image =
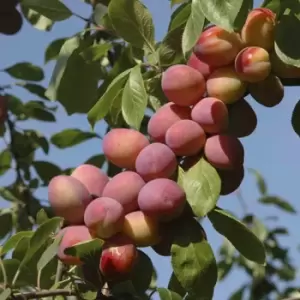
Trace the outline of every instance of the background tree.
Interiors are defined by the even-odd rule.
[[[189,205],[202,226],[192,218],[190,209],[166,226],[172,232],[172,250],[152,244],[156,252],[170,255],[174,272],[165,286],[156,283],[156,275],[163,271],[159,264],[154,267],[149,257],[155,258],[153,251],[143,248],[137,250],[129,240],[112,239],[122,251],[121,260],[115,264],[116,271],[112,275],[104,260],[116,254],[99,237],[74,246],[77,242],[89,239],[89,232],[81,226],[70,231],[70,226],[53,212],[72,223],[81,213],[59,209],[68,199],[71,207],[78,200],[90,197],[83,187],[68,177],[76,167],[84,163],[101,168],[113,179],[129,161],[114,161],[118,154],[115,147],[104,146],[102,155],[99,146],[106,132],[114,128],[133,128],[153,137],[160,122],[152,118],[152,130],[146,127],[151,117],[168,99],[182,106],[182,98],[194,105],[198,100],[186,79],[191,72],[200,94],[204,91],[204,78],[190,68],[195,66],[189,58],[192,53],[208,63],[211,54],[222,53],[209,62],[208,74],[202,69],[209,96],[218,96],[227,106],[216,104],[229,110],[229,132],[237,146],[238,140],[252,133],[257,124],[255,113],[244,100],[232,103],[248,93],[261,105],[276,108],[283,97],[282,83],[286,87],[299,85],[299,51],[297,41],[291,40],[289,33],[298,30],[298,2],[266,1],[261,5],[276,13],[275,48],[273,39],[269,39],[273,24],[272,13],[266,10],[257,16],[247,14],[254,8],[251,0],[202,1],[172,1],[173,11],[167,33],[158,43],[154,39],[154,25],[148,9],[139,1],[118,0],[87,2],[85,9],[92,11],[88,18],[68,4],[57,1],[25,0],[18,4],[13,1],[4,1],[1,7],[0,30],[4,35],[15,35],[27,21],[38,29],[50,31],[55,23],[65,27],[73,16],[82,22],[78,33],[51,42],[45,51],[45,62],[56,61],[50,81],[46,80],[45,88],[41,83],[49,71],[24,61],[20,54],[18,63],[4,66],[5,82],[1,84],[0,113],[3,149],[0,155],[1,172],[4,184],[0,191],[6,207],[1,210],[1,280],[2,298],[34,298],[68,296],[91,299],[149,299],[211,299],[218,275],[220,281],[240,267],[248,276],[247,282],[235,282],[236,290],[230,299],[281,299],[285,297],[298,298],[295,281],[297,266],[291,256],[294,244],[287,246],[280,235],[288,235],[289,231],[280,220],[272,224],[275,212],[266,219],[257,212],[257,207],[273,205],[292,215],[297,211],[286,201],[270,192],[260,174],[252,169],[245,168],[246,177],[255,175],[259,191],[258,200],[259,206],[237,192],[237,199],[243,207],[239,218],[224,210],[226,200],[217,202],[220,194],[231,194],[239,185],[243,177],[240,167],[244,156],[238,151],[227,164],[238,164],[237,182],[231,172],[220,170],[221,159],[212,150],[218,149],[218,140],[209,138],[204,150],[206,158],[200,157],[187,167],[187,160],[180,165],[177,182],[185,191]],[[75,157],[74,162],[57,165],[56,148],[66,150],[65,159],[71,155],[73,146],[78,146],[88,141],[93,149],[90,158]],[[59,123],[63,108],[68,115],[81,114],[81,120],[88,120],[92,128],[85,125],[64,128],[53,126],[55,134],[49,134],[50,125],[43,127],[42,122]],[[216,231],[227,237],[219,250],[209,245],[211,233],[210,222]],[[178,156],[192,155],[197,145],[184,150],[171,143],[172,130],[166,142]],[[218,70],[236,58],[238,76],[232,81],[225,79],[232,69]],[[255,48],[242,50],[233,32],[242,30],[242,40]],[[300,105],[296,105],[291,119],[294,130],[299,135],[298,115]],[[207,48],[208,32],[214,32],[219,39],[213,49]],[[194,113],[193,119],[210,135],[216,133]],[[185,137],[192,138],[191,129],[196,124],[187,121],[188,131],[180,136],[179,143]],[[128,142],[128,130],[116,136],[118,142]],[[133,264],[130,276],[124,279],[118,276]],[[25,89],[30,100],[17,98],[20,89]],[[210,29],[198,40],[202,31],[210,22],[218,27]],[[91,194],[96,197],[102,177],[89,189],[96,189]],[[152,190],[157,192],[161,185],[153,185],[145,195],[154,196]],[[145,177],[143,161],[136,170]],[[47,186],[54,196],[49,195],[52,208],[48,208]],[[55,233],[63,226],[64,241]],[[99,202],[94,200],[89,210],[91,215]],[[197,127],[194,134],[197,138],[204,133]],[[137,235],[132,235],[136,245],[142,242]],[[141,210],[160,209],[147,206],[148,200]],[[46,158],[51,148],[53,163]],[[65,253],[78,258],[66,260]],[[137,178],[130,187],[131,192],[137,184]],[[199,104],[210,106],[212,102],[203,102]],[[210,75],[215,67],[218,75]],[[130,143],[129,153],[136,144]],[[62,249],[69,246],[68,250],[62,255]],[[85,174],[96,170],[90,167]],[[209,233],[207,243],[204,230]],[[150,237],[157,240],[150,229]],[[93,180],[102,173],[96,172]],[[140,228],[143,223],[137,223],[136,228]],[[76,266],[79,259],[84,264]],[[107,227],[101,234],[108,234]],[[183,114],[187,108],[178,110]],[[183,67],[187,62],[190,67]]]

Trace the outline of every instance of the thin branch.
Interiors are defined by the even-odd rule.
[[[74,291],[72,291],[64,289],[59,289],[55,290],[49,290],[33,292],[29,292],[14,294],[14,299],[17,300],[23,300],[41,298],[47,297],[62,296],[76,296],[77,293]]]

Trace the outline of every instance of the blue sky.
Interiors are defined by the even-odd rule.
[[[286,88],[284,101],[279,105],[273,108],[265,108],[256,103],[250,98],[249,102],[256,111],[258,119],[258,125],[252,136],[241,139],[246,151],[245,166],[259,170],[266,179],[270,193],[279,195],[290,201],[296,209],[300,211],[300,203],[299,198],[300,192],[299,175],[300,160],[299,156],[300,150],[300,140],[293,131],[290,120],[295,103],[299,100],[299,88]],[[47,86],[55,63],[50,63],[44,66],[44,49],[53,40],[63,37],[68,37],[81,30],[85,24],[77,18],[73,17],[66,21],[55,24],[51,32],[45,32],[39,31],[30,26],[26,21],[21,31],[18,35],[11,37],[0,35],[1,54],[0,69],[3,69],[17,62],[27,61],[44,67],[46,77],[42,84]],[[37,159],[55,162],[64,168],[76,166],[92,156],[101,152],[101,141],[93,140],[65,151],[52,147],[49,155],[45,156],[42,152],[38,152]],[[78,128],[88,131],[90,127],[85,116],[79,115],[68,116],[61,106],[56,116],[58,123],[46,123],[31,121],[19,125],[24,128],[35,128],[44,133],[47,137],[66,128]],[[145,3],[152,13],[156,27],[156,39],[160,41],[166,32],[171,12],[169,1],[165,0],[144,0]],[[241,190],[245,198],[249,211],[255,213],[262,218],[272,214],[278,214],[278,210],[271,207],[263,207],[258,205],[256,201],[259,195],[256,188],[254,179],[252,175],[246,174]],[[291,246],[295,264],[300,265],[299,257],[296,248],[300,240],[298,228],[300,224],[298,215],[292,216],[283,213],[280,217],[280,224],[288,227],[290,231],[290,236],[281,240],[283,244]],[[232,292],[247,279],[242,272],[234,272],[229,278],[217,285],[214,299],[219,300],[227,299]],[[166,286],[171,272],[170,264],[168,259],[159,257],[146,249],[147,253],[151,255],[158,270],[160,286]],[[242,216],[242,209],[235,194],[220,198],[219,205],[234,212],[238,215]],[[217,250],[223,240],[211,227],[209,222],[205,221],[204,225],[213,249]],[[77,13],[83,16],[89,16],[90,9],[80,1],[66,0],[65,3]],[[25,92],[20,88],[16,87],[11,92],[18,96],[24,101],[37,100],[34,96]],[[13,83],[15,81],[4,73],[0,72],[0,85]],[[9,183],[14,177],[13,171],[9,171],[1,180],[1,186]],[[47,189],[41,189],[38,194],[42,199],[47,199]],[[103,133],[101,122],[96,127],[96,132]],[[0,200],[0,206],[7,207],[8,203]],[[6,146],[0,140],[0,150]],[[258,1],[254,2],[258,5]]]

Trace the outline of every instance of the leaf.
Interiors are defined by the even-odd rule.
[[[50,138],[52,144],[61,149],[63,149],[74,146],[93,138],[98,137],[98,135],[94,133],[90,132],[85,132],[75,128],[73,129],[66,129],[60,132],[53,135],[52,134],[51,140]]]
[[[178,183],[184,190],[186,194],[187,200],[196,216],[201,217],[205,216],[210,211],[214,208],[220,195],[221,183],[219,176],[216,170],[202,157],[198,162],[185,172],[180,166],[179,168]]]
[[[265,181],[263,177],[258,171],[251,168],[248,168],[249,172],[253,174],[256,178],[257,182],[257,184],[259,191],[261,194],[262,195],[266,195],[268,191],[267,190],[267,186]]]
[[[172,272],[168,285],[168,289],[173,291],[182,296],[183,298],[186,294],[186,292],[185,290],[181,285],[174,273],[175,272]]]
[[[0,297],[1,300],[5,300],[9,298],[11,296],[11,292],[12,292],[10,288],[7,288],[1,292]]]
[[[103,25],[103,18],[107,13],[108,9],[106,5],[104,5],[101,3],[97,3],[94,8],[93,13],[93,19],[97,25]]]
[[[266,256],[264,246],[258,238],[253,232],[248,229],[245,225],[230,214],[222,209],[216,208],[208,214],[208,217],[216,231],[228,239],[233,245],[243,256],[249,260],[257,263],[263,265],[265,264]]]
[[[20,265],[20,268],[22,268],[45,243],[50,239],[51,235],[55,233],[61,226],[63,221],[63,219],[59,217],[55,217],[51,219],[50,219],[38,227],[36,231],[34,233],[30,240],[30,244],[29,248]]]
[[[22,5],[33,10],[50,19],[53,21],[62,21],[66,19],[67,19],[73,15],[72,13],[61,1],[57,0],[42,0],[44,1],[36,0],[22,0]]]
[[[24,105],[24,113],[29,117],[36,120],[47,122],[54,122],[57,120],[56,119],[53,113],[50,112],[43,108],[43,105],[41,105],[35,101],[30,101]]]
[[[64,252],[65,254],[69,255],[83,259],[93,256],[96,253],[102,250],[102,247],[104,243],[105,242],[100,239],[96,238],[95,239],[88,241],[81,242],[76,244],[71,247],[67,247]]]
[[[67,38],[61,38],[53,41],[48,45],[45,51],[45,53],[44,60],[45,64],[52,60],[54,60],[58,58],[59,56],[60,50],[67,40]]]
[[[106,161],[106,157],[102,154],[98,155],[96,155],[89,158],[85,163],[86,164],[90,164],[95,166],[99,168],[101,168],[105,162]]]
[[[262,7],[268,8],[269,9],[273,11],[274,13],[279,14],[281,10],[281,0],[264,0],[264,1],[261,6]]]
[[[0,225],[1,223],[0,230],[0,239],[2,240],[8,233],[12,231],[13,227],[13,218],[12,213],[11,211],[7,211],[3,210],[0,215]],[[1,254],[1,250],[0,252]]]
[[[168,28],[168,32],[171,31],[176,28],[186,24],[191,14],[191,3],[186,3],[180,6],[172,13],[170,22]]]
[[[56,165],[50,162],[44,161],[33,161],[33,166],[38,175],[44,182],[45,183],[49,183],[52,178],[62,173],[62,170]]]
[[[300,137],[300,99],[296,104],[293,111],[291,120],[292,126],[296,134]]]
[[[46,89],[42,86],[37,84],[31,83],[27,83],[23,84],[19,84],[17,85],[25,89],[29,92],[40,97],[41,98],[48,100],[48,99],[45,95]]]
[[[230,296],[229,300],[242,300],[244,295],[245,289],[246,291],[247,286],[244,285],[236,291]]]
[[[150,52],[154,52],[154,27],[152,17],[148,9],[138,0],[111,0],[108,9],[108,14],[114,28],[118,34],[126,41],[139,48],[147,48]]]
[[[1,255],[3,255],[5,254],[14,248],[22,238],[26,237],[30,237],[32,236],[34,232],[30,231],[20,231],[8,239],[4,244],[2,248],[0,248]]]
[[[126,123],[135,129],[139,130],[146,110],[148,101],[148,97],[147,93],[145,89],[143,78],[141,72],[140,66],[138,64],[136,67],[132,68],[128,79],[123,91],[122,100],[122,114]]]
[[[171,4],[171,8],[175,5],[183,3],[187,1],[188,0],[170,0]]]
[[[52,244],[44,251],[37,264],[37,270],[40,271],[45,268],[48,263],[57,255],[58,249],[63,236],[58,236],[60,237],[55,238]]]
[[[201,8],[201,4],[200,1],[196,0],[192,0],[191,11],[191,12],[185,27],[182,38],[182,50],[184,54],[185,54],[191,50],[195,45],[198,40],[200,35],[202,32],[205,22],[205,17],[202,12]]]
[[[15,78],[24,80],[33,81],[40,81],[44,79],[44,73],[42,69],[41,68],[30,63],[25,62],[21,62],[9,67],[3,70],[6,72],[11,76]]]
[[[180,283],[185,290],[193,295],[198,299],[207,299],[204,297],[212,298],[214,289],[217,279],[217,264],[212,249],[203,236],[202,227],[193,219],[187,219],[175,228],[174,227],[175,237],[171,250],[171,260],[174,273]]]
[[[2,261],[5,271],[6,275],[7,283],[11,285],[16,272],[17,271],[20,264],[20,263],[18,260],[14,259],[6,259]],[[1,268],[0,269],[0,282],[4,282],[4,277]]]
[[[178,294],[173,291],[169,290],[165,288],[158,288],[157,290],[160,297],[160,300],[182,300],[183,298]]]
[[[9,149],[4,149],[0,154],[0,175],[2,175],[8,171],[11,167],[12,158],[11,153]]]
[[[120,74],[111,82],[103,95],[91,109],[88,113],[87,118],[88,116],[88,120],[92,127],[94,127],[97,121],[98,121],[104,118],[108,113],[111,107],[113,102],[117,96],[118,96],[126,81],[131,70],[132,69],[128,69]]]
[[[45,210],[44,209],[40,209],[37,214],[36,217],[36,221],[38,225],[42,225],[45,222],[49,220],[48,216]]]
[[[108,43],[102,43],[104,44],[99,44],[93,45],[83,50],[80,54],[82,56],[83,56],[86,61],[92,62],[99,61],[102,57],[107,55],[108,49],[109,51],[112,47],[112,45]]]
[[[235,21],[242,7],[243,1],[239,0],[209,0],[211,1],[203,0],[198,0],[204,15],[210,22],[216,25],[221,27],[230,32],[234,31],[235,27]]]
[[[259,199],[259,202],[265,204],[269,205],[270,204],[275,206],[287,212],[295,214],[296,212],[295,208],[289,203],[286,201],[276,196],[264,196]]]

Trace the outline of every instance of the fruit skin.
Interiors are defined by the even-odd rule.
[[[300,78],[300,68],[290,65],[285,64],[277,55],[275,52],[275,51],[270,54],[270,59],[272,68],[272,72],[277,76],[281,78],[285,78],[290,79]]]
[[[211,66],[220,67],[228,65],[232,63],[238,53],[243,47],[242,42],[238,34],[233,32],[229,32],[225,30],[218,26],[213,26],[204,31],[201,35],[195,46],[193,51],[197,58]]]
[[[176,157],[173,151],[169,147],[164,144],[160,143],[153,143],[143,149],[137,157],[135,167],[136,167],[136,171],[146,182],[158,178],[170,178],[174,174],[177,169],[177,162]]]
[[[152,217],[147,215],[141,211],[137,211],[129,213],[125,216],[125,220],[123,226],[122,233],[123,233],[132,240],[137,247],[146,247],[154,245],[160,241],[159,223],[156,217]]]
[[[180,120],[174,124],[167,130],[166,135],[166,143],[169,148],[178,156],[192,156],[196,154],[201,151],[204,146],[206,139],[206,135],[204,131],[201,126],[197,123],[191,120]]]
[[[23,20],[22,16],[18,10],[14,9],[13,9],[6,12],[1,12],[0,15],[0,33],[2,33],[6,35],[13,35],[18,33],[21,29],[23,24]]]
[[[107,175],[100,169],[92,165],[88,164],[83,164],[78,167],[72,172],[71,176],[77,179],[83,183],[89,192],[93,197],[100,197],[102,194],[104,188],[109,181],[109,179]]]
[[[240,167],[230,170],[217,170],[221,180],[221,190],[220,194],[223,195],[227,195],[232,193],[237,190],[240,186],[244,178],[244,168],[245,167],[241,166]]]
[[[58,250],[57,255],[60,260],[64,263],[68,265],[80,265],[83,263],[82,262],[79,257],[75,257],[70,255],[65,254],[64,251],[65,249],[74,245],[81,242],[87,241],[92,239],[92,238],[87,227],[82,225],[72,225],[74,226],[69,226],[64,228],[60,230],[56,237],[58,237],[62,236],[62,237]]]
[[[123,206],[125,214],[134,211],[138,209],[138,195],[140,191],[145,184],[145,182],[140,175],[135,172],[131,171],[124,171],[114,176],[109,182],[106,186],[103,191],[103,196],[112,198],[119,202]]]
[[[279,104],[283,100],[284,96],[284,87],[281,81],[278,77],[273,74],[270,74],[265,80],[254,84],[250,84],[249,87],[249,91],[251,95],[257,102],[266,107],[273,107]]]
[[[241,38],[245,45],[250,46],[255,46],[263,48],[268,51],[272,50],[274,46],[275,34],[275,19],[276,15],[269,9],[265,8],[256,8],[250,11],[248,15],[245,23],[241,31]]]
[[[235,63],[235,68],[237,73],[243,81],[250,82],[250,83],[262,81],[268,77],[271,71],[271,65],[269,56],[268,52],[264,49],[259,47],[248,47],[238,52],[240,53],[236,56]]]
[[[104,276],[106,280],[111,281],[118,281],[126,279],[132,270],[137,260],[138,256],[138,252],[136,247],[128,237],[118,234],[110,239],[104,243],[103,248],[102,254],[100,259],[99,268],[101,272]]]
[[[218,98],[226,104],[231,104],[236,102],[243,97],[246,91],[247,87],[247,83],[241,80],[239,76],[235,70],[234,66],[226,66],[228,67],[223,67],[215,70],[209,77],[206,84],[207,92],[208,96],[211,97]]]
[[[182,107],[175,104],[171,102],[169,102],[158,109],[151,117],[148,123],[148,128],[147,126],[148,133],[153,141],[163,143],[165,142],[165,135],[167,130],[176,122],[180,120],[186,119],[190,119],[191,115],[191,107]]]
[[[157,217],[161,221],[168,221],[173,219],[179,216],[182,212],[185,206],[186,200],[186,196],[184,190],[175,182],[169,179],[164,178],[160,178],[148,182],[141,190],[138,196],[138,203],[140,210],[149,216]]]
[[[191,117],[193,121],[197,122],[203,129],[207,133],[214,134],[223,132],[227,129],[228,125],[228,111],[227,107],[224,102],[219,99],[212,97],[206,97],[197,103],[192,109]]]
[[[228,106],[229,116],[229,124],[227,132],[229,134],[235,136],[239,138],[248,136],[254,132],[257,126],[257,117],[255,112],[248,102],[244,99],[241,100],[233,104]]]
[[[231,169],[236,168],[243,165],[244,159],[244,149],[242,144],[239,139],[233,136],[227,135],[216,135],[208,138],[204,148],[204,152],[207,159],[214,167],[221,169]]]
[[[107,159],[112,163],[121,168],[134,169],[136,159],[141,150],[146,147],[149,143],[148,139],[141,133],[137,130],[122,128],[114,128],[105,135],[103,139],[103,152]]]
[[[111,237],[121,231],[123,225],[124,219],[124,210],[121,204],[114,199],[106,197],[101,197],[92,201],[87,207],[85,211],[84,218],[84,223],[88,228],[92,236],[104,239],[107,239]]]
[[[205,93],[205,80],[202,74],[190,67],[182,64],[170,66],[163,74],[161,83],[162,89],[165,95],[169,101],[174,103],[180,106],[190,106],[196,104],[199,100]]]
[[[206,80],[209,76],[216,68],[204,62],[197,58],[197,57],[193,52],[187,62],[187,65],[193,68],[201,73]]]
[[[8,112],[8,100],[7,96],[4,96],[0,95],[0,125],[4,123],[7,118]]]
[[[92,199],[86,188],[80,181],[73,177],[65,175],[59,175],[52,178],[48,186],[48,198],[51,206],[53,210],[56,215],[64,218],[67,223],[74,225],[83,224],[84,216],[84,212],[86,208]]]

